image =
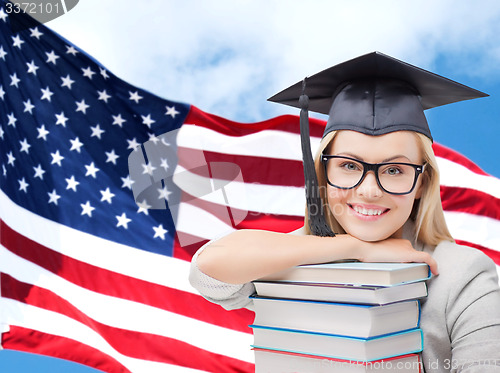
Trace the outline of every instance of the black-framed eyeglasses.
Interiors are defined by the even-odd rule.
[[[362,183],[368,171],[373,171],[379,187],[384,191],[390,194],[398,195],[402,195],[411,193],[415,187],[419,175],[423,173],[425,168],[426,164],[420,165],[410,163],[392,162],[372,164],[354,158],[341,156],[327,155],[322,155],[321,160],[323,164],[328,184],[339,189],[351,189],[356,187]]]

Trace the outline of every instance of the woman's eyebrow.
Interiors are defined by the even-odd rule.
[[[392,156],[381,161],[380,163],[383,163],[390,162],[396,159],[403,158],[407,160],[408,162],[412,162],[412,160],[407,156],[402,154],[399,154]],[[334,155],[342,156],[346,156],[359,160],[364,161],[363,157],[360,156],[356,154],[348,152],[341,152]]]

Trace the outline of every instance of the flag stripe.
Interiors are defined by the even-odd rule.
[[[494,197],[486,193],[472,189],[468,189],[455,187],[441,187],[441,197],[444,210],[460,212],[466,212],[470,214],[474,214],[480,216],[485,216],[493,219],[500,220],[500,209],[496,208],[500,205],[500,199]]]
[[[192,306],[199,300],[197,295],[170,288],[165,287],[106,270],[74,259],[56,252],[22,236],[3,223],[2,228],[1,244],[12,253],[53,273],[71,283],[83,287],[96,293],[131,301],[154,307],[209,323],[215,324],[223,327],[248,333],[252,333],[246,325],[252,323],[252,314],[246,310],[239,310],[234,312],[233,317],[228,318],[224,310],[217,306],[212,304],[206,309],[202,310]],[[81,278],[80,272],[91,273],[91,280]],[[114,287],[105,286],[110,283],[120,284],[120,286]],[[92,295],[82,294],[82,299],[88,299]],[[66,299],[71,298],[71,291]]]
[[[45,334],[57,336],[77,341],[92,348],[100,351],[110,356],[132,372],[141,372],[141,371],[162,373],[166,371],[183,373],[188,372],[199,372],[201,371],[183,367],[128,357],[121,354],[108,344],[98,333],[82,324],[66,316],[3,297],[1,305],[6,313],[10,315],[17,315],[22,317],[9,319],[10,325],[38,331]],[[43,343],[49,342],[45,339]],[[8,339],[5,337],[4,342]]]
[[[223,351],[227,355],[239,360],[252,361],[247,352],[234,347],[234,342],[244,343],[251,341],[251,335],[221,327],[146,305],[93,292],[73,284],[42,269],[16,256],[0,246],[1,268],[3,272],[19,281],[29,284],[34,287],[44,288],[62,298],[89,317],[102,324],[120,329],[125,329],[138,334],[153,334],[164,337],[169,337],[190,344],[195,347],[219,354]],[[216,344],[212,344],[212,337],[220,338],[222,342]],[[71,310],[66,316],[72,315],[75,311]],[[7,292],[10,290],[3,287],[2,292]],[[164,320],[159,325],[155,320]],[[187,332],[196,329],[197,333]],[[105,309],[101,306],[106,303]],[[91,324],[87,326],[95,326]]]
[[[200,370],[208,368],[213,371],[228,372],[236,371],[236,367],[244,366],[246,370],[250,368],[250,363],[246,363],[240,360],[232,359],[224,355],[210,356],[212,353],[179,340],[149,333],[132,331],[106,325],[91,318],[92,313],[83,307],[75,307],[63,297],[57,296],[52,292],[45,289],[18,281],[4,274],[1,279],[2,283],[2,292],[4,297],[67,316],[99,333],[107,342],[122,355],[138,359],[145,359],[163,363],[182,366]],[[208,366],[202,361],[220,361],[220,366]],[[115,310],[110,312],[118,319],[123,316]],[[135,317],[141,319],[149,316],[138,313]],[[192,356],[198,356],[200,359],[192,359]],[[166,350],[175,353],[165,354]]]
[[[451,234],[455,239],[469,242],[500,252],[500,221],[486,217],[461,212],[445,211],[445,218]]]
[[[4,334],[3,344],[4,348],[49,356],[72,361],[93,367],[104,372],[129,372],[126,368],[112,357],[105,353],[73,339],[46,333],[37,330],[11,325],[9,333]],[[54,345],[61,346],[61,348],[55,349],[50,346]],[[25,341],[30,341],[29,345]]]
[[[300,132],[299,118],[294,115],[285,115],[273,118],[262,122],[248,123],[234,122],[218,116],[204,112],[193,105],[192,105],[188,115],[185,120],[185,124],[195,124],[206,128],[211,129],[223,134],[236,137],[241,136],[247,136],[259,131],[278,128],[282,131],[296,134]],[[325,122],[314,118],[310,118],[310,136],[321,138],[325,127]]]
[[[244,183],[257,183],[269,185],[284,185],[296,187],[303,187],[304,183],[302,161],[277,158],[268,158],[260,156],[244,155],[238,155],[205,150],[203,151],[207,164],[213,162],[226,162],[234,164],[239,167],[244,178]],[[184,166],[181,160],[191,158],[191,154],[196,153],[200,153],[198,149],[184,148],[178,152],[182,153],[179,165]],[[200,170],[195,169],[191,171],[199,175],[204,176]],[[227,178],[223,180],[231,180]]]

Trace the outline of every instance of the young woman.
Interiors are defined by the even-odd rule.
[[[352,60],[311,77],[307,84],[313,88],[333,76],[341,76],[328,95],[332,97],[330,116],[314,164],[318,188],[319,200],[314,203],[309,199],[304,228],[290,234],[251,230],[240,230],[206,244],[193,257],[190,279],[192,284],[203,296],[227,309],[252,307],[250,296],[255,290],[250,281],[297,265],[329,262],[341,259],[355,259],[367,262],[426,262],[434,275],[428,282],[428,297],[422,301],[421,326],[424,333],[424,348],[422,359],[426,372],[466,371],[471,372],[500,371],[500,291],[494,263],[478,250],[455,244],[446,226],[439,193],[439,176],[429,131],[422,110],[438,104],[426,104],[427,87],[436,87],[436,81],[444,85],[443,91],[449,91],[449,81],[387,56],[375,53]],[[392,76],[395,66],[408,70],[401,76]],[[316,183],[306,171],[306,188]],[[423,72],[430,75],[414,79],[414,74]],[[310,222],[320,216],[320,222]],[[326,228],[318,228],[324,222]]]

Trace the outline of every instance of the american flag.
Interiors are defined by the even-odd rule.
[[[304,195],[298,117],[283,116],[252,124],[237,123],[206,113],[193,106],[165,100],[120,80],[88,55],[42,25],[28,25],[17,32],[11,31],[12,16],[6,13],[3,0],[0,16],[0,265],[1,278],[0,327],[2,347],[68,359],[109,372],[253,372],[251,323],[254,315],[248,310],[227,311],[202,299],[188,283],[189,260],[198,247],[212,238],[235,229],[252,228],[289,232],[303,225]],[[443,204],[452,234],[459,240],[484,251],[500,266],[500,180],[488,175],[464,157],[444,147],[434,145],[441,167]],[[325,122],[312,119],[311,124],[312,146],[317,147]],[[194,179],[204,186],[201,191],[189,183]],[[152,199],[142,198],[144,190]]]

